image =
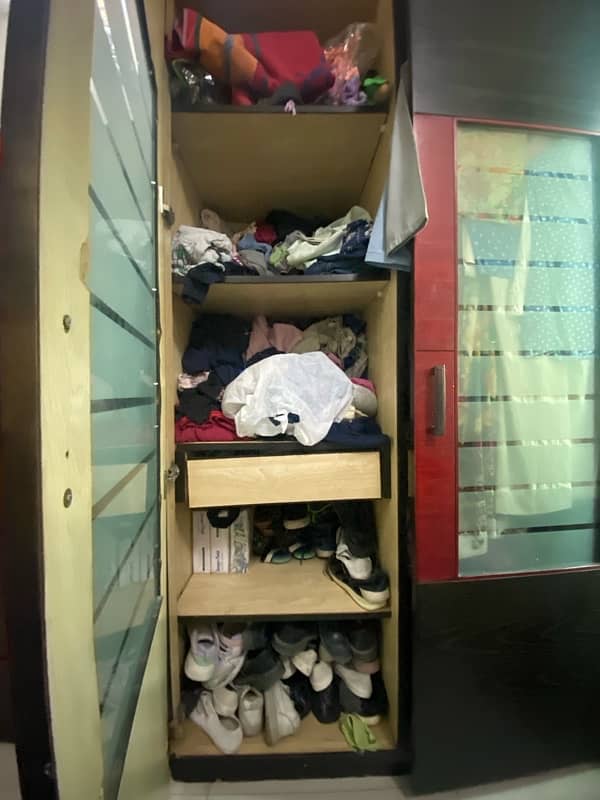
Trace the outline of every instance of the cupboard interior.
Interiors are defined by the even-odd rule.
[[[355,203],[366,207],[374,217],[387,175],[391,127],[384,112],[348,114],[315,111],[293,117],[276,113],[243,113],[195,112],[171,115],[172,151],[167,199],[177,216],[171,234],[182,224],[199,224],[200,208],[214,208],[224,219],[256,219],[275,206],[298,212],[340,217]],[[382,280],[348,283],[213,285],[201,311],[227,313],[247,317],[260,313],[296,318],[354,312],[366,318],[369,346],[369,376],[378,388],[378,420],[384,433],[391,437],[391,498],[375,500],[380,559],[390,578],[391,602],[382,623],[382,670],[390,701],[389,717],[375,730],[382,749],[393,749],[398,741],[399,658],[398,523],[396,325],[409,323],[397,318],[397,278],[382,271]],[[304,28],[316,30],[322,42],[354,21],[375,21],[381,32],[383,45],[378,67],[390,80],[394,74],[392,0],[310,0],[301,4],[291,0],[275,4],[261,0],[241,4],[228,0],[185,0],[181,6],[195,7],[229,31]],[[199,728],[182,717],[180,676],[186,646],[183,632],[185,619],[202,614],[202,603],[196,607],[190,587],[201,590],[203,578],[208,578],[207,589],[219,593],[219,576],[192,575],[192,513],[187,504],[176,502],[172,490],[167,495],[168,543],[169,662],[173,727],[171,756],[221,756]],[[174,428],[172,414],[176,399],[176,379],[193,319],[198,312],[173,292],[169,263],[163,265],[164,323],[167,353],[163,376],[165,452],[174,453]],[[336,725],[325,726],[308,717],[297,734],[269,748],[259,736],[244,742],[240,754],[335,752],[349,749]],[[245,608],[246,587],[252,575],[224,576],[223,595],[232,611],[231,618],[273,618],[271,601],[261,614],[260,601],[255,601],[250,616]],[[344,592],[332,584],[326,588],[331,597],[341,595],[329,618],[354,612],[357,619],[365,612],[346,598]],[[281,566],[253,564],[249,570],[263,568],[266,582],[272,569],[273,583],[281,582]],[[295,614],[284,596],[277,609],[281,619]],[[313,567],[315,583],[322,592],[331,581]],[[263,149],[250,153],[247,142],[264,137]],[[337,160],[332,171],[329,142],[338,142]],[[234,577],[239,587],[239,607],[230,587]],[[373,146],[363,146],[368,125]],[[287,584],[288,597],[294,591],[291,579]],[[294,156],[294,171],[289,164],[288,154]],[[342,470],[344,454],[339,455]]]

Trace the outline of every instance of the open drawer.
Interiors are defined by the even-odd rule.
[[[347,449],[325,443],[308,448],[291,441],[187,444],[176,447],[180,473],[177,483],[177,499],[186,502],[191,508],[346,499],[373,499],[390,496],[390,443],[386,437],[380,446],[367,449]]]

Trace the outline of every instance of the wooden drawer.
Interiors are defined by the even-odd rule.
[[[362,451],[358,452],[333,452],[290,455],[265,455],[234,457],[190,459],[186,460],[187,484],[187,501],[190,507],[206,507],[349,499],[374,499],[384,496],[382,489],[382,460],[380,451]]]

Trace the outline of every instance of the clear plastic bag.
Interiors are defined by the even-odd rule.
[[[371,23],[354,23],[349,25],[340,33],[325,44],[324,51],[325,57],[330,68],[334,75],[335,81],[329,92],[329,101],[337,105],[361,105],[367,102],[367,97],[361,88],[361,79],[374,64],[380,49],[380,43],[375,25]]]
[[[352,401],[352,382],[322,351],[303,354],[285,354],[272,356],[249,367],[227,386],[222,399],[222,410],[225,415],[234,419],[238,436],[276,436],[282,434],[292,435],[303,445],[313,445],[325,438],[333,422],[341,420]]]

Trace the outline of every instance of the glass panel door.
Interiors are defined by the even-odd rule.
[[[599,283],[598,144],[594,137],[463,123],[457,131],[458,281],[458,415],[459,571],[462,576],[582,567],[599,563],[598,469],[598,396],[600,384],[598,353]]]
[[[155,187],[155,93],[136,3],[123,0],[96,0],[91,93],[92,179],[89,189],[91,265],[88,279],[91,307],[91,382],[94,573],[94,625],[96,660],[103,738],[106,799],[116,797],[140,688],[159,607],[160,546],[159,471],[159,434]]]

